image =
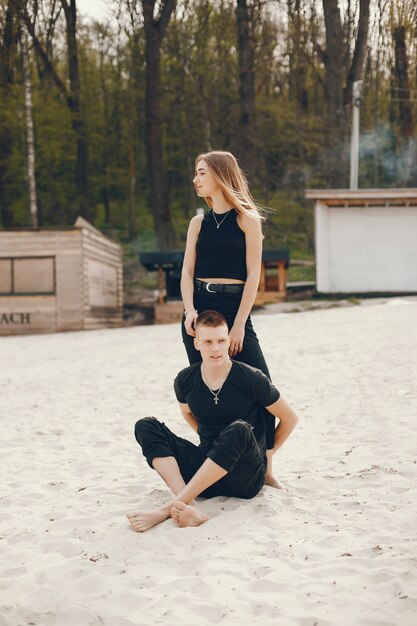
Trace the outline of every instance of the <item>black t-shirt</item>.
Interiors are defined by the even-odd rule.
[[[250,424],[260,447],[265,450],[266,420],[271,420],[275,427],[275,417],[264,410],[264,407],[270,406],[279,399],[280,393],[274,386],[263,372],[244,363],[233,361],[229,374],[218,396],[218,403],[214,403],[214,397],[202,379],[201,372],[201,363],[194,364],[181,371],[173,382],[177,400],[181,403],[187,404],[198,422],[198,430],[201,446],[207,449],[211,448],[212,443],[218,436],[222,429],[237,419],[242,419]]]

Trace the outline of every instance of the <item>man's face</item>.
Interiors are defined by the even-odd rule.
[[[195,348],[200,351],[203,363],[211,366],[212,367],[220,367],[226,363],[228,358],[228,353],[230,342],[228,328],[226,325],[222,325],[215,328],[204,326],[198,326],[196,330],[196,336],[194,340]]]

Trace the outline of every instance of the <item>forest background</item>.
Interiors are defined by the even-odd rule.
[[[253,194],[260,203],[271,208],[265,229],[265,247],[289,247],[293,259],[313,259],[313,208],[304,198],[305,188],[348,187],[353,82],[362,79],[359,187],[417,187],[417,3],[411,0],[116,0],[107,2],[109,18],[86,18],[78,9],[76,0],[0,0],[0,229],[33,226],[70,226],[79,214],[124,245],[126,259],[137,259],[139,251],[183,248],[189,220],[201,204],[192,187],[195,155],[213,149],[232,150],[247,174]],[[310,267],[299,268],[293,278],[309,278]]]

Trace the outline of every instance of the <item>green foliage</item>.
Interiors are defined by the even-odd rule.
[[[250,186],[258,201],[272,209],[265,226],[265,246],[290,248],[292,258],[313,258],[313,208],[303,197],[305,187],[327,186],[327,165],[334,146],[326,131],[326,95],[324,87],[324,67],[319,52],[325,41],[324,25],[315,3],[283,3],[275,10],[266,2],[253,31],[256,54],[256,138],[257,172]],[[128,18],[126,2],[120,1],[120,23],[78,23],[78,46],[83,106],[89,150],[90,201],[95,209],[95,225],[124,243],[128,257],[157,246],[149,204],[145,141],[145,39],[141,20]],[[235,3],[231,0],[191,0],[179,3],[178,14],[171,19],[161,53],[163,147],[172,216],[179,248],[184,246],[189,218],[205,203],[196,197],[192,186],[195,155],[210,149],[235,149],[239,131],[239,86]],[[364,103],[361,116],[362,132],[360,186],[417,185],[415,137],[408,144],[400,139],[398,92],[393,76],[393,47],[389,20],[373,20],[364,84]],[[30,52],[36,149],[36,175],[41,224],[58,226],[72,224],[75,218],[76,145],[67,101],[48,77],[32,47]],[[21,62],[15,59],[15,83],[11,88],[0,85],[0,141],[10,138],[2,184],[6,185],[15,225],[29,225],[26,179],[25,119]],[[68,79],[63,17],[61,13],[51,45],[55,69],[65,83]],[[417,93],[417,48],[409,30],[408,41],[410,94]],[[0,41],[3,41],[6,3],[0,3]],[[131,169],[135,176],[134,213],[130,211]],[[296,275],[311,275],[311,268],[299,268]],[[347,127],[344,160],[347,155],[349,131]],[[417,108],[413,102],[413,116],[417,119]],[[131,223],[136,219],[136,234]],[[410,30],[411,22],[403,21]]]

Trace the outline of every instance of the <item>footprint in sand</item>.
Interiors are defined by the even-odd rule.
[[[1,572],[0,573],[0,578],[6,578],[6,579],[18,577],[27,573],[27,568],[23,566],[19,567],[17,567],[8,569]]]
[[[79,545],[72,541],[45,541],[40,543],[39,547],[43,553],[56,552],[61,554],[67,558],[75,557],[80,555],[80,549]]]

